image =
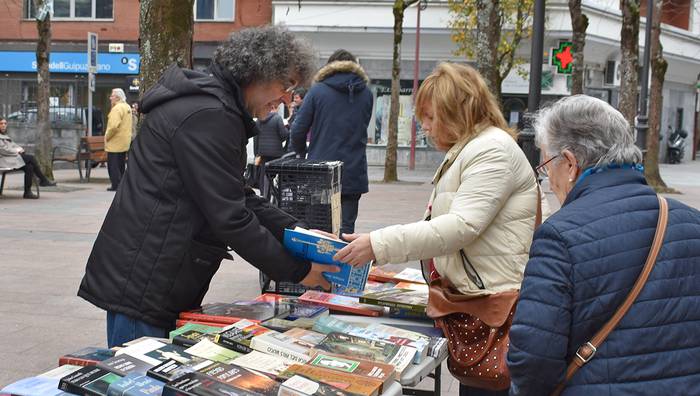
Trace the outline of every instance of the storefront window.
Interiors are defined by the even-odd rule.
[[[70,19],[74,18],[79,19],[109,19],[113,18],[113,0],[54,0],[54,13],[53,17],[59,19],[65,18]],[[25,18],[29,19],[34,18],[36,13],[34,0],[25,0]]]
[[[370,86],[375,100],[374,113],[372,118],[368,127],[368,143],[372,144],[387,145],[389,117],[391,100],[391,80],[372,80]],[[397,138],[399,146],[409,146],[411,143],[411,127],[413,114],[412,95],[413,80],[401,80],[400,85],[398,132]],[[426,138],[418,123],[416,129],[416,146],[426,146]]]
[[[234,20],[235,0],[195,0],[194,10],[195,16],[195,20],[201,21],[214,20],[230,21]]]

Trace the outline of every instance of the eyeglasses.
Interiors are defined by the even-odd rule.
[[[549,163],[555,159],[559,157],[559,155],[555,155],[548,160],[542,163],[535,168],[535,170],[541,179],[548,178],[548,172],[546,166]]]
[[[292,80],[291,79],[289,83],[290,85],[286,88],[285,89],[285,93],[291,93],[296,89],[298,84],[296,81]]]

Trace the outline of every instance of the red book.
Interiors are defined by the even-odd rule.
[[[309,290],[299,297],[299,300],[306,302],[325,306],[332,310],[344,312],[348,312],[365,316],[380,316],[384,309],[383,307],[374,306],[366,304],[359,303],[359,299],[356,297],[345,296],[322,292],[313,290]]]
[[[115,351],[105,348],[91,347],[87,347],[80,350],[60,357],[58,364],[60,366],[69,364],[71,365],[82,366],[95,365],[102,361],[110,358],[115,355]]]
[[[258,301],[239,301],[231,303],[219,303],[207,304],[198,309],[189,311],[181,312],[178,318],[196,321],[226,324],[232,324],[244,319],[257,323],[288,313],[290,309],[289,305],[283,303]]]
[[[219,327],[223,328],[224,327],[228,324],[203,321],[199,321],[186,319],[178,319],[176,322],[176,328],[183,326],[187,323],[191,323],[204,325],[209,326]]]

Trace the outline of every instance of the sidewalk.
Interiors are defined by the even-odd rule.
[[[105,191],[108,185],[106,168],[96,168],[91,183],[79,183],[76,169],[55,171],[59,188],[42,188],[40,200],[22,200],[22,174],[8,175],[5,191],[0,198],[0,313],[4,334],[0,339],[0,387],[21,378],[41,373],[56,366],[58,357],[86,346],[105,346],[105,313],[76,296],[86,261],[114,193]],[[383,176],[383,168],[371,167],[370,172],[370,192],[361,198],[357,231],[366,232],[388,225],[420,220],[432,187],[430,183],[434,170],[411,171],[399,169],[400,182],[389,184],[377,183]],[[204,302],[222,302],[251,298],[259,294],[258,271],[237,256],[233,262],[225,261],[213,281]],[[700,160],[689,164],[662,166],[662,175],[670,186],[677,188],[685,194],[671,197],[700,208]],[[458,384],[443,365],[443,395],[458,395]],[[432,381],[426,380],[421,388],[432,386]]]

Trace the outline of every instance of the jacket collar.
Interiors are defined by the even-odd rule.
[[[361,77],[365,82],[365,83],[369,82],[369,78],[363,68],[357,63],[350,61],[336,61],[328,64],[321,68],[317,73],[314,78],[314,82],[318,82],[322,81],[335,74],[340,73],[352,73],[357,75]]]
[[[443,161],[436,171],[432,180],[432,184],[435,186],[442,176],[449,168],[455,161],[458,156],[467,144],[487,129],[489,127],[478,123],[476,127],[476,133],[467,136],[463,138],[452,146],[447,152]]]
[[[644,177],[643,173],[633,169],[611,169],[606,171],[588,176],[575,185],[573,189],[569,193],[562,207],[570,203],[583,196],[585,196],[600,189],[612,186],[630,184],[637,184],[648,185]]]
[[[9,135],[0,133],[0,139],[5,140],[11,140],[11,137]]]
[[[258,130],[252,116],[246,108],[243,96],[242,88],[231,73],[223,68],[215,62],[212,62],[209,70],[213,77],[217,79],[221,84],[225,91],[229,94],[227,98],[221,98],[225,105],[235,112],[241,115],[246,132],[247,137],[250,138],[258,134]]]

